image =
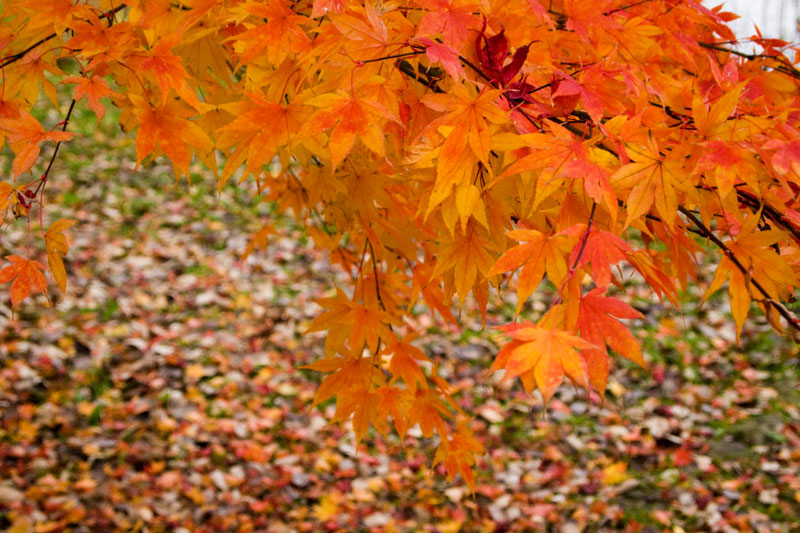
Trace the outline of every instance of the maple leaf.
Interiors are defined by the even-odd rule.
[[[558,286],[567,274],[566,254],[572,249],[573,237],[563,232],[555,235],[546,235],[536,230],[527,229],[511,230],[506,235],[515,240],[528,242],[514,247],[505,252],[494,265],[488,275],[494,275],[523,267],[519,275],[517,291],[518,297],[516,314],[518,314],[527,299],[537,288],[546,272],[552,283]]]
[[[385,354],[391,354],[391,360],[389,366],[389,370],[394,376],[402,378],[407,388],[414,393],[418,387],[423,388],[427,388],[427,381],[417,361],[431,362],[429,358],[418,348],[410,344],[412,337],[408,337],[396,342],[388,343],[382,352]]]
[[[66,278],[66,273],[63,262],[63,257],[68,253],[68,243],[64,232],[78,221],[74,220],[62,219],[51,224],[45,235],[46,248],[49,268],[62,293],[66,292],[67,281]]]
[[[71,76],[63,78],[62,83],[76,84],[75,91],[73,97],[74,101],[80,101],[85,95],[89,107],[96,115],[99,124],[105,113],[105,106],[100,103],[100,98],[111,96],[112,92],[106,80],[97,75],[90,75],[88,76]]]
[[[519,72],[527,57],[529,46],[525,45],[516,50],[509,65],[505,65],[506,58],[508,53],[508,42],[503,28],[500,33],[488,38],[485,34],[486,26],[486,20],[484,19],[482,28],[478,38],[475,43],[477,55],[480,63],[488,77],[502,86],[507,85]]]
[[[646,251],[638,250],[625,257],[628,261],[643,277],[650,287],[658,294],[660,299],[665,295],[674,306],[679,307],[678,295],[673,280],[662,270],[655,265],[650,255]]]
[[[469,487],[471,491],[475,492],[475,480],[472,468],[476,461],[476,456],[484,454],[484,447],[475,437],[473,433],[468,427],[466,423],[461,422],[450,439],[443,439],[435,454],[433,466],[442,463],[447,474],[448,481],[452,481],[456,474],[460,474]]]
[[[133,25],[129,22],[119,22],[109,26],[105,20],[101,20],[93,10],[80,20],[73,21],[70,26],[73,32],[72,38],[66,43],[67,47],[75,51],[80,50],[80,54],[91,60],[84,71],[90,71],[99,66],[114,61],[123,61],[124,56],[132,51],[138,44],[138,40],[134,34]]]
[[[452,94],[430,94],[423,97],[423,103],[434,110],[447,112],[442,118],[434,123],[438,132],[445,138],[439,150],[436,185],[431,195],[428,213],[450,195],[453,186],[461,184],[471,173],[474,159],[488,164],[488,158],[491,147],[491,131],[490,124],[503,124],[509,121],[507,114],[493,103],[503,92],[499,90],[484,90],[476,95],[474,91],[457,83],[453,88]]]
[[[739,83],[733,90],[728,91],[713,104],[708,109],[703,102],[699,95],[695,94],[692,104],[692,115],[696,129],[701,136],[707,138],[713,138],[721,134],[728,132],[730,127],[726,124],[730,116],[734,111],[740,99],[740,95],[746,84],[747,83]]]
[[[628,305],[616,298],[604,296],[605,288],[595,288],[581,298],[577,324],[581,338],[593,344],[594,348],[583,350],[582,353],[587,362],[589,383],[604,396],[609,369],[606,345],[610,346],[617,353],[643,367],[645,364],[639,343],[630,332],[617,318],[632,319],[644,319],[643,315]]]
[[[723,200],[732,190],[739,180],[743,181],[758,191],[758,179],[751,162],[752,156],[748,151],[729,142],[718,140],[712,140],[703,143],[703,153],[698,163],[697,172],[704,172],[708,175],[713,176],[713,180]]]
[[[297,14],[285,0],[270,0],[266,3],[251,1],[244,2],[237,10],[267,22],[253,27],[233,37],[234,48],[240,55],[241,64],[249,63],[261,55],[271,64],[280,64],[288,54],[308,51],[311,43],[302,26],[307,18]]]
[[[543,327],[527,321],[521,324],[511,324],[498,328],[514,339],[499,352],[489,372],[505,369],[503,381],[516,377],[520,377],[526,390],[530,393],[534,388],[538,388],[546,404],[566,375],[578,386],[588,389],[589,379],[587,364],[580,351],[596,348],[594,344],[572,334],[552,327]]]
[[[425,47],[426,54],[431,63],[440,63],[446,72],[457,81],[465,76],[457,50],[445,44],[435,42],[427,38],[418,39]]]
[[[68,140],[74,137],[74,133],[59,131],[45,131],[37,119],[26,110],[20,109],[19,118],[0,118],[0,128],[3,132],[10,146],[15,153],[15,157],[12,166],[12,172],[15,178],[30,169],[38,158],[40,152],[39,143],[46,141],[60,142]]]
[[[670,227],[674,227],[681,192],[686,197],[694,198],[694,189],[683,171],[684,162],[675,156],[669,157],[661,153],[657,143],[651,134],[647,146],[628,146],[627,150],[632,162],[622,166],[611,178],[611,186],[618,191],[629,190],[626,201],[627,209],[626,227],[647,213],[654,204],[660,216]]]
[[[339,91],[335,93],[324,94],[309,100],[309,104],[322,109],[315,114],[301,129],[300,136],[311,135],[334,128],[330,134],[328,145],[332,169],[336,168],[352,149],[356,139],[360,139],[363,144],[377,155],[383,157],[385,153],[385,141],[381,123],[387,120],[399,123],[399,119],[381,104],[377,102],[357,98],[350,93]]]
[[[6,73],[5,77],[4,88],[10,95],[15,95],[27,104],[27,108],[32,107],[37,102],[41,88],[57,109],[59,105],[56,86],[48,79],[47,73],[58,76],[64,73],[55,65],[51,64],[42,57],[49,50],[42,45],[28,52],[17,64],[10,66],[11,73]]]
[[[572,113],[580,100],[582,89],[579,83],[574,80],[561,77],[554,77],[550,84],[550,97],[553,107],[553,115],[566,117]]]
[[[241,257],[242,262],[257,248],[261,250],[267,250],[267,242],[269,235],[275,235],[276,233],[273,226],[268,223],[262,226],[252,237]]]
[[[13,264],[4,267],[0,274],[0,283],[7,283],[13,280],[11,288],[11,297],[12,307],[15,307],[30,295],[31,291],[47,294],[47,283],[44,274],[41,272],[45,269],[44,265],[37,261],[26,259],[16,255],[10,255],[5,258]]]
[[[429,263],[422,263],[413,268],[413,275],[410,302],[409,306],[413,306],[416,302],[420,293],[425,302],[431,310],[439,313],[444,319],[453,324],[457,322],[449,308],[449,302],[445,301],[445,296],[440,284],[431,281],[432,274],[434,269]]]
[[[555,25],[548,13],[546,8],[543,6],[539,0],[528,0],[527,3],[530,8],[538,19],[546,21],[551,28],[555,28]]]
[[[737,340],[748,314],[751,301],[751,281],[756,280],[772,299],[781,300],[783,294],[798,286],[798,277],[784,259],[769,246],[779,242],[786,234],[778,230],[758,230],[759,217],[753,214],[744,223],[735,239],[722,242],[748,271],[744,274],[728,256],[723,257],[708,288],[701,301],[703,302],[729,278],[729,295],[732,314],[737,326]]]
[[[0,214],[6,211],[9,205],[16,202],[16,197],[14,194],[15,190],[13,186],[5,182],[0,182]]]
[[[346,395],[338,396],[342,399],[337,401],[337,407],[332,420],[334,422],[341,422],[352,416],[352,425],[354,433],[356,446],[362,440],[371,424],[378,426],[382,426],[384,422],[380,419],[385,419],[385,414],[380,411],[380,401],[375,392],[364,389],[349,390]]]
[[[387,312],[379,309],[378,304],[365,305],[349,300],[339,288],[335,297],[318,299],[317,303],[328,310],[316,317],[307,332],[330,330],[329,334],[326,340],[326,353],[332,353],[343,348],[345,341],[349,341],[350,348],[357,353],[366,345],[373,353],[377,351],[379,339],[389,339],[393,338],[389,325],[399,325],[398,321]]]
[[[242,164],[246,160],[245,173],[259,176],[263,167],[284,147],[294,148],[300,138],[299,130],[311,117],[313,110],[310,106],[304,104],[304,98],[298,97],[287,103],[274,102],[257,93],[247,93],[247,100],[221,106],[235,116],[234,120],[217,130],[217,147],[224,150],[236,146],[226,162],[218,187],[220,191],[230,177]]]
[[[406,422],[408,428],[418,424],[424,437],[428,438],[432,437],[435,432],[442,436],[446,434],[444,418],[452,418],[452,414],[441,396],[441,392],[433,388],[418,388],[412,400],[410,405]]]
[[[311,16],[314,18],[331,14],[341,13],[344,7],[344,0],[314,0]]]
[[[79,4],[75,5],[72,0],[26,0],[22,7],[32,15],[26,29],[28,31],[42,30],[60,35],[65,31],[74,19],[85,16],[93,11],[89,5]]]
[[[469,31],[477,26],[479,19],[474,13],[480,9],[479,4],[469,0],[427,0],[424,4],[428,11],[423,17],[418,26],[417,37],[429,37],[437,35],[441,35],[443,43],[456,49],[461,49],[467,40]]]
[[[577,259],[577,268],[591,265],[592,276],[598,287],[607,287],[611,281],[611,266],[625,260],[634,250],[621,238],[615,234],[592,227],[586,237],[583,245],[576,244],[569,258],[570,264],[574,264]],[[577,257],[580,252],[580,258]]]
[[[227,49],[219,44],[220,36],[218,32],[204,24],[199,24],[187,30],[184,37],[172,50],[177,55],[181,57],[182,62],[190,76],[197,80],[198,85],[218,83],[218,80],[229,80],[230,72]]]
[[[369,390],[372,384],[383,384],[383,375],[375,364],[375,360],[371,357],[345,357],[335,356],[324,358],[301,368],[309,369],[322,372],[332,372],[332,374],[326,377],[316,392],[313,405],[316,405],[332,397],[341,395],[346,396],[353,390]]]
[[[333,422],[341,422],[352,416],[352,423],[357,443],[362,439],[371,423],[381,424],[378,398],[372,386],[382,386],[384,382],[383,374],[375,364],[375,357],[328,357],[303,367],[314,370],[333,373],[324,379],[316,393],[313,405],[316,405],[336,395],[336,411],[333,418]]]
[[[535,177],[536,182],[531,210],[535,210],[543,202],[553,195],[563,191],[565,180],[584,179],[589,189],[595,184],[595,180],[600,181],[601,196],[608,203],[617,201],[614,192],[609,185],[602,185],[603,177],[597,175],[603,171],[591,167],[596,166],[589,160],[590,156],[586,146],[575,138],[573,134],[558,124],[552,123],[547,127],[552,130],[552,134],[528,134],[521,136],[512,145],[519,145],[524,149],[519,151],[520,156],[493,181],[492,186],[512,176],[518,175]],[[616,217],[616,210],[612,207],[612,212]]]
[[[367,1],[364,14],[358,16],[347,14],[332,15],[331,20],[336,29],[346,38],[344,45],[350,57],[357,61],[364,61],[378,58],[385,53],[390,45],[387,26],[373,3]]]
[[[405,389],[383,385],[374,390],[374,394],[377,399],[379,411],[392,417],[394,424],[396,430],[401,439],[405,438],[408,427],[407,414],[411,408],[415,392]],[[381,417],[376,417],[373,422],[376,428],[380,432],[386,437],[387,429],[386,425]]]
[[[601,96],[565,73],[559,72],[556,73],[563,78],[554,86],[551,98],[554,100],[561,98],[562,106],[566,100],[562,98],[567,97],[566,101],[572,103],[579,96],[584,108],[596,123],[600,123],[604,113],[603,101]]]
[[[139,127],[136,138],[137,165],[141,164],[142,160],[154,151],[157,146],[169,157],[177,171],[184,175],[189,175],[189,166],[192,156],[190,148],[200,152],[210,152],[213,148],[213,143],[206,133],[195,123],[187,119],[194,114],[178,101],[170,100],[163,105],[153,106],[147,101],[136,95],[131,94],[130,98],[133,104]]]
[[[194,91],[188,84],[189,75],[183,65],[181,58],[172,52],[172,48],[176,46],[182,37],[179,33],[162,39],[150,50],[148,55],[141,63],[141,69],[152,71],[162,95],[162,105],[166,104],[170,94],[170,90],[174,89],[181,98],[198,111],[202,110],[202,104],[197,98]]]
[[[493,263],[493,259],[486,249],[488,242],[485,230],[473,222],[469,222],[466,232],[457,234],[450,244],[443,246],[439,253],[432,278],[436,278],[445,272],[452,269],[458,298],[463,303],[475,284],[479,273],[483,276],[488,276]]]

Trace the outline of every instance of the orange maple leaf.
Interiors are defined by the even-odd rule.
[[[307,51],[311,45],[311,41],[302,27],[306,21],[306,17],[297,14],[285,0],[269,0],[266,4],[261,2],[249,1],[242,4],[241,11],[266,22],[252,27],[246,31],[233,37],[235,50],[241,54],[240,64],[248,63],[263,55],[269,64],[278,65],[288,54]]]
[[[662,153],[655,138],[651,135],[646,146],[628,146],[627,151],[632,162],[624,165],[615,172],[611,179],[611,185],[617,192],[629,190],[626,201],[627,213],[625,227],[647,214],[654,204],[659,214],[669,227],[674,227],[678,205],[688,197],[694,199],[695,193],[692,182],[687,179],[683,170],[685,163],[684,158],[676,156],[671,157]]]
[[[10,146],[15,153],[15,158],[12,164],[12,172],[15,178],[30,169],[37,159],[40,153],[39,143],[43,141],[53,141],[58,142],[71,139],[75,134],[61,131],[45,131],[37,119],[25,109],[19,109],[20,116],[16,118],[0,118],[0,128],[3,132]]]
[[[365,305],[349,300],[341,290],[337,289],[336,297],[319,299],[315,301],[327,310],[315,318],[307,332],[330,330],[326,340],[326,354],[331,354],[337,351],[342,351],[345,341],[349,341],[350,349],[355,353],[359,353],[365,345],[374,353],[378,348],[380,339],[389,339],[394,337],[389,328],[390,325],[397,325],[401,323],[387,312],[380,309],[377,304]]]
[[[447,476],[448,481],[452,481],[456,474],[460,474],[470,488],[474,493],[475,487],[475,480],[472,468],[476,461],[476,456],[484,454],[484,447],[474,436],[473,432],[462,421],[450,439],[443,439],[435,455],[433,464],[443,463]]]
[[[378,408],[380,399],[372,385],[382,386],[385,380],[383,374],[375,363],[375,357],[328,357],[303,367],[314,370],[333,373],[325,378],[318,389],[312,407],[332,397],[336,396],[336,411],[333,418],[333,422],[342,422],[352,415],[353,419],[352,423],[357,443],[364,437],[370,423],[382,428],[384,423],[379,419],[383,412]]]
[[[311,16],[313,18],[341,12],[344,6],[344,0],[314,0]]]
[[[75,51],[80,50],[81,55],[91,59],[85,71],[92,70],[100,65],[114,61],[122,61],[124,56],[132,50],[138,44],[138,40],[134,34],[134,28],[130,22],[119,22],[109,26],[105,20],[101,20],[94,12],[89,12],[84,20],[74,20],[70,27],[73,32],[73,37],[66,43],[67,47]]]
[[[484,277],[488,275],[494,260],[487,250],[488,238],[484,229],[472,221],[469,222],[466,232],[457,234],[451,243],[443,246],[440,251],[434,271],[431,277],[435,279],[452,268],[456,290],[459,300],[463,303],[470,292],[476,284],[482,282]]]
[[[427,388],[427,381],[417,361],[431,362],[429,358],[418,348],[410,344],[412,338],[406,338],[392,343],[389,343],[383,351],[384,354],[391,354],[392,357],[390,362],[389,369],[395,378],[402,378],[406,386],[411,392],[415,392],[418,387]]]
[[[385,140],[381,123],[387,120],[400,123],[399,119],[378,102],[361,99],[350,93],[339,91],[335,93],[323,94],[308,101],[309,104],[322,109],[309,119],[300,132],[300,136],[313,135],[331,129],[328,145],[332,169],[336,168],[350,152],[358,138],[370,150],[382,158],[385,154]]]
[[[179,44],[181,34],[174,34],[160,40],[149,52],[148,56],[141,63],[141,68],[152,72],[160,89],[162,98],[162,105],[166,103],[171,89],[175,89],[176,93],[185,101],[197,110],[201,110],[202,105],[188,83],[189,76],[182,63],[181,58],[172,52],[172,48]]]
[[[185,175],[189,175],[189,166],[192,156],[192,149],[199,153],[206,153],[213,150],[213,143],[206,133],[194,122],[187,119],[194,114],[186,106],[175,100],[169,100],[165,104],[156,107],[133,93],[130,97],[139,126],[136,138],[137,165],[158,147],[169,157],[177,171]]]
[[[779,300],[786,297],[799,282],[798,278],[785,259],[774,251],[771,246],[786,236],[785,232],[774,230],[758,231],[760,216],[753,215],[744,222],[735,239],[723,241],[725,245],[732,253],[748,270],[747,274],[741,272],[728,256],[723,257],[708,288],[701,301],[703,302],[729,278],[729,292],[731,311],[737,326],[737,340],[748,314],[751,301],[751,283],[754,279],[774,299]],[[759,298],[764,295],[757,293]]]
[[[418,25],[417,37],[424,37],[440,35],[444,43],[456,49],[462,48],[469,36],[469,31],[478,29],[480,20],[475,14],[480,8],[480,4],[469,0],[430,0],[424,3],[428,11]]]
[[[458,51],[451,47],[445,44],[435,42],[427,38],[421,38],[420,41],[425,47],[426,54],[431,63],[435,63],[439,62],[447,73],[456,80],[466,77],[465,73],[460,61]]]
[[[259,175],[264,165],[270,162],[275,155],[284,147],[292,148],[299,137],[297,133],[305,122],[311,117],[313,110],[310,106],[304,105],[302,98],[296,98],[288,103],[272,102],[259,93],[247,93],[247,100],[222,107],[237,117],[232,121],[218,130],[217,147],[224,150],[233,145],[238,145],[228,158],[218,185],[220,190],[246,157],[245,174]]]
[[[363,61],[377,58],[384,54],[389,46],[387,27],[372,2],[367,2],[365,8],[366,22],[360,17],[342,14],[331,17],[331,21],[338,31],[345,37],[344,45],[348,51],[348,56],[357,61]]]
[[[100,103],[100,98],[107,97],[113,94],[106,80],[97,75],[91,75],[89,76],[70,76],[63,79],[62,83],[76,84],[73,98],[76,102],[86,96],[89,108],[95,113],[99,124],[105,113],[105,106]]]
[[[12,264],[4,268],[0,273],[0,283],[6,283],[14,280],[11,289],[11,295],[12,307],[16,307],[21,302],[33,291],[47,294],[47,284],[45,276],[42,272],[46,267],[38,261],[26,259],[16,255],[11,255],[6,257]]]
[[[537,387],[541,393],[545,402],[549,400],[566,375],[577,385],[588,389],[589,379],[586,361],[579,351],[597,348],[594,344],[565,331],[550,327],[542,327],[527,321],[521,324],[510,324],[499,328],[514,339],[499,351],[490,371],[505,369],[503,381],[516,377],[520,377],[525,388],[529,392]]]
[[[598,287],[607,287],[611,281],[611,266],[625,260],[634,250],[620,237],[612,233],[592,227],[581,250],[581,246],[575,245],[570,256],[570,263],[575,265],[575,260],[578,259],[577,268],[582,267],[587,264],[591,264],[591,274]]]
[[[564,233],[548,236],[536,230],[522,229],[508,232],[507,236],[516,240],[529,242],[514,247],[507,251],[499,258],[490,272],[490,276],[523,267],[519,277],[517,291],[518,295],[517,312],[518,314],[525,302],[538,286],[546,272],[551,281],[557,285],[563,280],[567,273],[567,265],[565,257],[572,247],[573,238],[569,235]]]
[[[597,287],[581,298],[578,314],[578,326],[581,337],[595,345],[592,349],[583,350],[582,354],[587,362],[590,384],[603,395],[604,394],[609,371],[608,356],[606,345],[610,346],[617,353],[645,368],[645,364],[640,346],[629,330],[616,318],[632,319],[645,317],[640,313],[617,298],[603,296],[605,289]]]

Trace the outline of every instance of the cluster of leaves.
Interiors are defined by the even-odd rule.
[[[761,53],[749,55],[726,48],[734,37],[724,23],[733,16],[682,0],[605,0],[505,1],[435,0],[379,3],[344,0],[287,1],[128,0],[121,5],[105,0],[10,0],[0,10],[0,140],[14,151],[14,185],[5,185],[4,207],[11,218],[29,219],[31,206],[41,210],[47,179],[76,103],[84,98],[100,120],[106,97],[122,110],[120,126],[136,135],[137,165],[165,154],[180,179],[195,157],[217,174],[220,188],[231,179],[254,179],[265,197],[307,224],[314,242],[353,278],[351,286],[318,303],[325,309],[310,329],[327,332],[324,358],[309,367],[326,373],[314,403],[336,398],[335,421],[351,420],[358,440],[371,425],[385,433],[392,425],[401,436],[418,423],[424,437],[441,436],[435,460],[472,483],[471,465],[482,450],[434,365],[414,343],[411,313],[438,314],[442,322],[455,323],[454,298],[461,307],[472,293],[486,321],[491,288],[517,285],[518,313],[546,276],[556,292],[550,308],[538,320],[502,326],[511,339],[492,364],[548,400],[565,375],[584,389],[605,393],[610,350],[643,364],[639,346],[622,321],[641,315],[607,291],[623,282],[613,269],[625,265],[642,276],[660,298],[678,303],[678,290],[694,280],[700,247],[691,232],[715,244],[723,255],[708,294],[728,284],[732,312],[739,330],[755,301],[776,329],[800,329],[800,323],[786,305],[798,283],[800,227],[800,156],[798,72],[784,54],[786,43],[756,37]],[[0,281],[10,282],[13,306],[34,290],[47,291],[42,268],[28,253],[0,273]],[[76,85],[64,120],[48,129],[30,113],[42,93],[60,108],[55,83]],[[51,272],[63,291],[66,219],[43,231]],[[37,165],[41,143],[56,143],[41,177],[25,184],[17,180]],[[270,230],[259,231],[251,249],[267,246]]]

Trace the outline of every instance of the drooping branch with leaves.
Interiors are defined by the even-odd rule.
[[[741,52],[725,22],[734,16],[682,0],[487,0],[436,0],[393,2],[333,0],[126,0],[10,0],[0,10],[0,143],[12,151],[11,173],[0,186],[0,204],[6,224],[27,224],[30,242],[40,225],[48,267],[36,257],[36,246],[10,252],[0,282],[10,283],[10,302],[15,308],[33,292],[48,293],[47,269],[61,292],[66,291],[67,220],[50,221],[43,202],[60,144],[86,132],[68,131],[74,106],[86,105],[102,120],[108,102],[120,109],[120,127],[135,136],[137,167],[165,155],[180,180],[196,158],[216,175],[220,189],[231,180],[254,180],[264,197],[295,216],[336,266],[351,274],[352,284],[319,301],[322,311],[309,329],[327,332],[324,358],[307,367],[325,373],[313,404],[336,399],[335,421],[350,421],[358,441],[371,425],[384,434],[418,425],[424,437],[441,437],[435,460],[473,485],[471,467],[481,451],[437,366],[414,342],[417,315],[453,325],[466,301],[474,301],[485,322],[498,323],[491,292],[516,290],[518,321],[499,327],[511,340],[497,352],[492,367],[548,400],[564,378],[603,397],[612,353],[644,365],[641,348],[624,321],[643,317],[624,299],[623,268],[640,274],[658,297],[679,305],[679,289],[697,281],[698,262],[714,249],[720,262],[706,295],[726,286],[738,332],[755,303],[777,331],[800,332],[800,323],[791,309],[800,270],[800,78],[784,42],[754,36],[755,53]],[[524,303],[546,282],[555,295],[546,313],[531,316]],[[66,110],[60,123],[46,124],[39,110],[49,105]],[[256,234],[247,252],[269,245],[269,223]],[[59,98],[58,85],[70,87],[70,99]]]

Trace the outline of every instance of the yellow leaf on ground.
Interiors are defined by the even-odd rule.
[[[623,462],[617,462],[607,466],[603,470],[603,485],[613,485],[618,484],[625,480],[629,477],[627,473],[627,464]]]

